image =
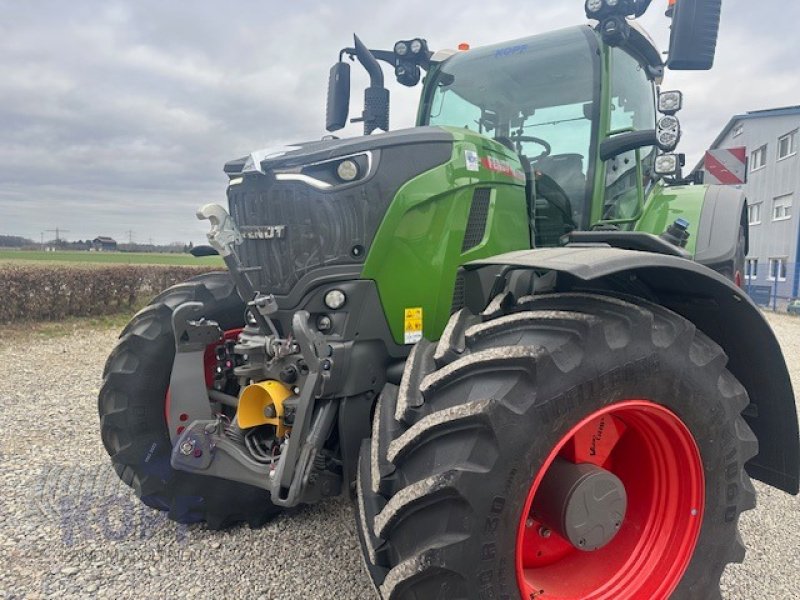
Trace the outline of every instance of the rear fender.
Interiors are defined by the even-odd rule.
[[[746,388],[752,403],[742,414],[757,437],[760,445],[759,455],[747,464],[747,471],[753,478],[792,494],[800,492],[800,439],[794,393],[780,345],[762,313],[744,293],[721,275],[702,265],[678,257],[604,247],[571,247],[514,252],[467,264],[464,268],[467,306],[474,311],[481,311],[495,292],[502,291],[499,282],[513,279],[502,274],[520,270],[553,273],[548,279],[548,291],[565,292],[588,292],[636,296],[659,304],[683,316],[722,347],[729,359],[728,368]]]
[[[708,186],[702,210],[697,235],[695,261],[719,271],[725,269],[731,270],[736,257],[740,228],[744,227],[745,237],[745,256],[749,250],[749,228],[747,220],[747,204],[744,194],[741,190],[725,186]]]

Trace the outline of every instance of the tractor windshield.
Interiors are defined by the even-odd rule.
[[[543,174],[549,177],[549,185],[567,196],[566,211],[575,227],[586,227],[593,169],[591,146],[598,107],[599,85],[599,61],[596,38],[588,27],[577,27],[492,46],[485,47],[456,55],[448,60],[435,72],[423,99],[420,125],[443,125],[466,128],[495,138],[514,148],[531,162],[532,170],[538,178]]]

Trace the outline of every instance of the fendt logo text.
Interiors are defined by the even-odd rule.
[[[265,240],[286,238],[286,225],[268,225],[266,226],[256,226],[242,227],[240,231],[243,238],[248,239]]]

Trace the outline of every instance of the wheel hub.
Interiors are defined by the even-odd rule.
[[[592,464],[575,464],[558,457],[548,471],[534,502],[534,516],[569,542],[576,548],[583,551],[593,551],[604,547],[616,536],[624,519],[627,507],[627,496],[623,482],[611,472]]]
[[[671,409],[647,400],[632,399],[615,402],[585,417],[562,436],[539,465],[521,514],[516,547],[517,575],[521,597],[566,600],[639,600],[643,598],[667,598],[677,588],[697,545],[704,512],[704,479],[702,458],[691,431]]]

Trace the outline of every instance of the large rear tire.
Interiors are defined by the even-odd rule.
[[[378,403],[372,439],[362,447],[357,486],[359,530],[367,568],[383,599],[471,598],[596,599],[720,598],[720,577],[727,563],[742,561],[745,552],[737,531],[740,512],[755,507],[755,492],[743,466],[757,451],[757,441],[739,414],[749,402],[745,390],[727,370],[724,352],[686,320],[660,306],[593,295],[562,294],[539,297],[480,318],[462,311],[453,316],[438,346],[423,341],[412,352],[399,387],[387,386]],[[592,537],[568,537],[568,527],[552,526],[553,482],[556,465],[582,463],[619,479],[628,497],[623,519],[607,521],[619,529],[591,551]],[[595,497],[588,515],[599,522],[611,515]],[[582,522],[573,518],[568,526],[579,531]]]
[[[169,518],[182,523],[206,521],[210,528],[219,529],[243,520],[256,527],[278,512],[267,491],[233,481],[173,470],[170,464],[171,443],[166,422],[165,405],[175,351],[175,344],[171,319],[173,312],[180,304],[191,301],[203,303],[203,316],[217,322],[223,330],[242,328],[244,320],[244,306],[227,273],[209,273],[172,287],[159,295],[126,326],[106,363],[98,404],[102,439],[118,475],[149,506],[167,512]]]

